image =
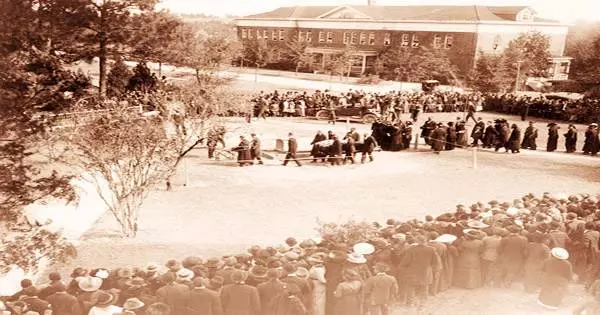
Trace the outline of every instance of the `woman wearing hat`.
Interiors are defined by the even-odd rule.
[[[122,308],[114,305],[117,300],[116,294],[111,292],[107,291],[100,290],[100,291],[95,292],[92,298],[94,307],[93,305],[88,314],[91,315],[112,315],[122,312]]]
[[[480,257],[484,249],[484,244],[482,240],[481,232],[477,230],[468,229],[464,231],[464,236],[457,245],[458,257],[455,265],[454,284],[455,285],[461,288],[472,289],[481,287],[483,285],[481,261]]]
[[[334,292],[335,300],[334,315],[362,315],[362,308],[363,304],[362,293],[362,288],[363,284],[359,275],[354,269],[347,269],[343,271],[342,280],[338,285]]]
[[[538,303],[543,306],[550,309],[557,309],[566,294],[569,282],[572,278],[572,268],[570,262],[568,261],[569,253],[564,248],[553,248],[551,251],[551,257],[545,261],[542,267],[543,276],[542,281],[541,290],[538,297]]]

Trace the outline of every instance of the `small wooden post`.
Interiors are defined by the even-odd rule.
[[[418,148],[419,137],[419,133],[417,133],[415,137],[414,149],[417,150]]]

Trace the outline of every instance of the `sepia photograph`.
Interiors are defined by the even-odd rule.
[[[0,315],[600,315],[600,0],[0,0]]]

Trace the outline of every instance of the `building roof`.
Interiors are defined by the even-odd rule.
[[[479,6],[475,5],[469,6],[380,6],[374,5],[352,6],[307,6],[283,7],[267,12],[243,17],[240,19],[287,19],[291,20],[302,19],[328,19],[329,15],[342,10],[346,10],[354,12],[361,16],[355,18],[369,19],[383,21],[469,21],[473,22],[484,21],[515,21],[519,12],[527,8],[526,6]],[[558,21],[535,19],[534,21],[539,22],[558,23]]]

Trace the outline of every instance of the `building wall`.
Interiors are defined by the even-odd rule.
[[[414,49],[418,47],[426,47],[434,50],[434,40],[438,35],[441,40],[441,45],[440,49],[447,53],[451,61],[458,66],[460,70],[468,72],[473,66],[473,62],[476,52],[477,35],[473,33],[455,32],[396,31],[378,30],[306,28],[238,27],[238,36],[243,39],[250,40],[264,40],[264,30],[268,32],[266,42],[270,45],[283,45],[292,36],[296,37],[301,34],[300,40],[305,41],[309,31],[310,33],[310,47],[317,48],[343,49],[347,45],[344,40],[345,36],[349,40],[348,44],[352,46],[358,51],[368,52],[372,53],[389,47],[394,48]],[[415,34],[419,45],[413,48],[413,38]],[[284,40],[280,40],[279,30],[283,30]],[[446,47],[446,40],[452,40],[451,47]],[[273,40],[273,31],[275,31],[276,40]],[[366,40],[365,44],[361,44],[361,39]],[[389,45],[386,45],[388,37],[389,33]],[[256,37],[258,29],[260,38]],[[356,41],[352,42],[353,36]]]
[[[502,53],[507,48],[510,41],[517,38],[521,33],[499,32],[480,32],[477,36],[477,50],[481,50],[486,53]],[[550,54],[553,56],[563,56],[566,43],[566,33],[564,34],[547,34],[550,38]]]

